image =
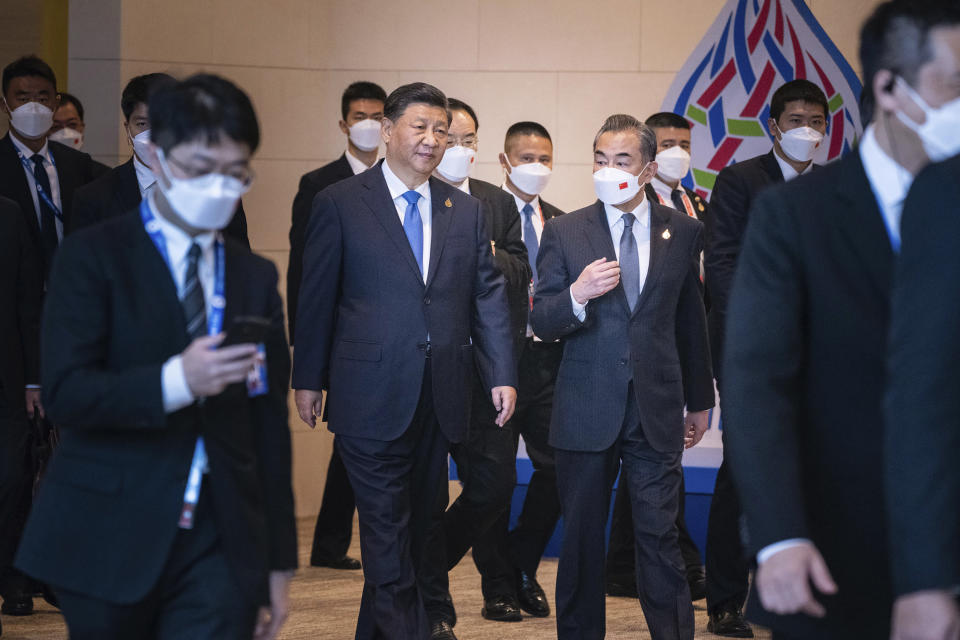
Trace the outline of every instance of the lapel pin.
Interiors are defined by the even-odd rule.
[[[671,236],[669,229],[667,229],[662,233],[662,237],[664,240],[668,240]]]
[[[447,208],[451,208],[452,207],[452,203],[450,199],[448,197],[444,203]]]
[[[698,201],[698,207],[700,212],[704,212],[705,210],[705,208],[702,202],[699,201],[699,198]]]

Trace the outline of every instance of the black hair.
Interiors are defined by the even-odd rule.
[[[788,102],[800,101],[818,105],[823,108],[825,119],[830,113],[827,99],[822,89],[811,81],[804,79],[795,79],[784,84],[775,91],[772,97],[770,107],[770,117],[778,122]]]
[[[530,135],[542,137],[553,143],[549,133],[545,127],[537,122],[529,121],[522,121],[513,124],[508,129],[505,135],[504,144],[506,150],[509,140],[513,137],[523,135]]]
[[[446,96],[442,91],[432,85],[420,82],[400,86],[388,95],[384,105],[384,117],[395,123],[411,104],[423,104],[444,109],[449,123],[451,116]]]
[[[176,80],[170,75],[163,73],[152,73],[134,77],[126,84],[121,96],[121,109],[125,120],[129,121],[132,113],[138,104],[142,103],[147,104],[152,93],[162,86],[169,86],[175,84]]]
[[[57,85],[56,77],[51,67],[41,59],[35,55],[26,55],[12,62],[5,67],[2,74],[2,90],[4,97],[12,80],[21,77],[40,77],[47,80],[53,84],[55,93]]]
[[[451,112],[459,110],[465,112],[473,119],[474,123],[475,129],[479,131],[479,122],[476,114],[473,108],[461,100],[454,98],[448,98],[449,109]]]
[[[210,74],[196,74],[182,81],[158,88],[149,98],[148,106],[151,129],[151,140],[166,152],[178,144],[201,139],[209,144],[218,143],[223,133],[235,142],[246,144],[252,153],[258,147],[260,139],[259,127],[254,109],[247,94],[231,82],[221,77]]]
[[[689,130],[691,128],[689,123],[683,116],[670,112],[661,112],[651,115],[646,119],[645,124],[653,129],[662,128],[676,128]]]
[[[71,103],[75,108],[81,123],[84,119],[84,110],[82,104],[78,98],[72,94],[65,92],[60,92],[60,102],[58,108]]]
[[[346,120],[350,109],[350,105],[353,101],[365,99],[374,100],[382,102],[386,101],[387,95],[383,88],[373,82],[363,81],[358,81],[349,85],[342,95],[341,105],[342,119]]]
[[[960,6],[954,1],[946,2],[942,0],[892,0],[879,5],[861,27],[859,54],[864,81],[863,91],[861,97],[861,119],[864,125],[872,120],[875,98],[873,91],[873,83],[878,70],[888,70],[912,85],[920,68],[934,58],[929,39],[930,31],[935,28],[960,24]],[[891,82],[886,90],[894,88]]]
[[[625,114],[616,114],[608,117],[597,133],[593,145],[593,150],[596,151],[597,144],[601,135],[608,132],[631,131],[637,136],[642,160],[648,162],[653,161],[656,155],[657,146],[656,135],[651,127],[641,122],[635,117]]]

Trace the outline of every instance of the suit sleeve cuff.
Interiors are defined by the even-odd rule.
[[[794,547],[802,545],[813,545],[811,540],[804,538],[793,538],[774,543],[762,548],[757,554],[757,565],[763,564],[767,560],[781,551]]]
[[[164,412],[172,413],[192,404],[195,399],[186,381],[183,366],[182,356],[178,354],[168,359],[163,365],[161,377]]]
[[[586,304],[582,304],[577,301],[574,297],[571,286],[570,292],[570,296],[572,305],[572,309],[573,313],[581,323],[585,321],[586,315]]]
[[[42,388],[41,385],[37,384],[26,384],[24,389],[31,390],[39,390]]]

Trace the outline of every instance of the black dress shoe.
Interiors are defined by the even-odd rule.
[[[341,558],[335,560],[327,561],[311,560],[311,566],[318,567],[323,567],[341,570],[358,570],[362,568],[362,563],[356,559],[345,555]]]
[[[635,581],[627,582],[620,582],[608,581],[606,585],[606,591],[608,596],[615,597],[633,598],[635,599],[639,597]]]
[[[704,568],[700,566],[688,568],[686,577],[691,595],[691,601],[696,601],[706,597],[706,585]]]
[[[511,596],[496,596],[489,599],[485,600],[481,613],[482,617],[488,620],[495,621],[511,622],[522,621],[522,616],[519,604],[515,598]]]
[[[2,606],[0,606],[0,613],[11,616],[27,616],[33,614],[33,600],[31,596],[25,593],[19,593],[15,594],[9,594],[5,596]]]
[[[521,570],[518,573],[518,583],[517,590],[519,607],[527,613],[535,617],[547,617],[550,613],[550,608],[544,591],[534,577]]]
[[[729,609],[720,609],[710,614],[707,629],[712,634],[725,637],[742,638],[754,638],[753,630],[745,620],[740,609],[727,608]]]
[[[432,623],[431,628],[431,640],[457,640],[452,627],[449,622],[443,621]]]

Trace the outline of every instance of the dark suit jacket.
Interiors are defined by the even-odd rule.
[[[713,230],[713,222],[708,203],[701,196],[691,189],[681,185],[691,202],[696,216],[704,225],[704,248],[703,252],[704,256],[709,249],[710,241]],[[659,202],[659,196],[652,184],[648,183],[645,187],[646,197],[652,202]],[[709,291],[703,287],[704,304],[708,319],[708,331],[711,306]]]
[[[892,298],[886,403],[885,472],[894,589],[897,595],[921,590],[955,588],[960,582],[960,479],[956,456],[960,448],[960,396],[957,392],[960,338],[957,328],[960,299],[956,281],[960,268],[957,240],[960,236],[960,188],[960,156],[931,166],[917,177],[904,204],[901,226],[902,244],[896,270]]]
[[[493,261],[505,279],[512,330],[518,344],[525,337],[529,308],[529,285],[532,275],[525,243],[522,238],[522,221],[513,196],[496,185],[471,178],[469,182],[470,194],[482,201],[487,228],[496,247]]]
[[[6,413],[22,416],[25,407],[24,390],[26,384],[39,384],[39,331],[43,284],[42,276],[35,259],[36,254],[22,214],[14,201],[0,197],[0,391],[4,395],[0,403],[6,406]]]
[[[631,314],[622,285],[588,303],[584,323],[574,315],[569,289],[587,265],[600,257],[615,259],[616,255],[603,204],[598,202],[550,221],[544,228],[538,259],[539,284],[531,317],[534,331],[544,342],[564,338],[564,351],[557,379],[550,429],[550,444],[561,449],[579,451],[604,451],[614,443],[622,427],[629,383],[632,378],[643,430],[652,447],[659,451],[681,451],[683,444],[683,409],[686,404],[691,412],[712,408],[714,401],[712,375],[703,304],[699,284],[699,257],[702,245],[702,223],[651,201],[651,248],[648,274],[635,310]]]
[[[332,184],[353,176],[353,170],[344,153],[340,158],[324,166],[304,174],[301,178],[292,209],[292,222],[289,234],[290,250],[286,283],[289,332],[291,345],[294,341],[299,289],[302,280],[304,247],[306,242],[307,226],[314,198],[321,191]]]
[[[34,244],[39,249],[35,252],[40,271],[45,272],[41,247],[40,227],[30,188],[16,149],[8,131],[0,140],[0,195],[15,201],[23,214],[27,229]],[[49,149],[55,163],[58,176],[63,218],[63,230],[70,229],[70,218],[75,191],[84,185],[94,180],[103,171],[89,155],[53,141],[49,141]]]
[[[286,402],[290,362],[274,265],[227,238],[225,328],[236,315],[257,315],[272,320],[266,343],[269,394],[250,399],[243,384],[232,385],[219,395],[170,414],[164,412],[160,379],[163,362],[189,345],[182,308],[168,267],[145,231],[140,216],[132,212],[70,236],[63,242],[50,282],[42,335],[42,378],[47,412],[60,428],[61,437],[26,528],[17,561],[19,569],[47,583],[119,604],[141,600],[156,584],[173,544],[197,434],[204,435],[211,471],[204,477],[202,490],[209,492],[222,548],[239,587],[249,599],[265,599],[267,571],[293,568],[298,565],[291,479],[291,455]]]
[[[434,410],[444,434],[452,444],[463,440],[469,421],[470,393],[475,355],[487,388],[518,385],[503,276],[496,270],[480,201],[431,177],[432,231],[427,283],[424,282],[384,179],[380,165],[327,188],[315,198],[309,222],[304,260],[303,294],[299,301],[293,384],[296,389],[328,390],[328,426],[333,433],[385,441],[396,439],[408,428],[418,403],[424,367],[423,345],[430,334]]]
[[[66,229],[67,233],[137,210],[141,197],[133,157],[128,161],[111,170],[92,182],[77,190],[70,219],[70,226]],[[241,200],[235,214],[226,228],[224,234],[237,240],[248,248],[250,247],[245,214]]]
[[[826,599],[828,614],[822,622],[803,616],[779,617],[754,606],[749,613],[757,622],[800,637],[877,638],[888,637],[890,590],[882,481],[882,401],[893,255],[887,231],[857,151],[824,168],[761,194],[753,205],[729,305],[723,391],[725,457],[742,501],[751,555],[771,543],[798,537],[814,540],[839,586],[838,596]]]

